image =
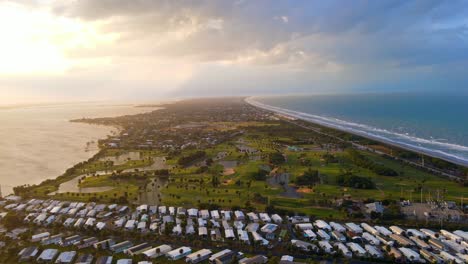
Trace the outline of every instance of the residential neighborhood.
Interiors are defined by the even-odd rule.
[[[17,262],[62,263],[158,263],[182,261],[189,263],[307,263],[314,261],[331,259],[390,262],[435,263],[468,263],[468,232],[463,230],[429,229],[374,225],[367,223],[340,222],[312,219],[306,216],[285,216],[263,212],[174,207],[161,205],[157,206],[142,204],[133,208],[123,205],[33,199],[25,200],[20,199],[3,203],[2,218],[12,215],[20,218],[17,228],[9,232],[17,232],[14,240],[19,249],[14,255]],[[24,229],[19,226],[30,226]]]

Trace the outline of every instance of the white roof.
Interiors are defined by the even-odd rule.
[[[159,246],[145,251],[141,253],[143,254],[150,258],[156,257],[162,255],[163,255],[172,250],[172,247],[164,244],[164,245]],[[159,248],[159,255],[157,254]]]
[[[76,251],[65,251],[67,252],[62,252],[58,257],[56,261],[58,263],[71,263],[73,259],[76,255]]]
[[[47,249],[43,251],[38,258],[39,259],[47,261],[48,260],[53,260],[58,253],[58,250],[56,249]]]
[[[186,258],[190,260],[197,260],[201,258],[203,258],[212,254],[212,251],[208,249],[202,249],[200,250],[195,252],[188,255]]]
[[[184,254],[186,254],[186,253],[191,251],[191,248],[189,247],[182,247],[175,249],[166,253],[166,257],[167,256],[171,258],[173,258],[182,254],[180,252],[181,250],[183,255]]]
[[[231,229],[225,229],[225,237],[228,238],[234,238],[235,236],[234,231]]]
[[[282,221],[281,215],[280,217],[278,214],[273,214],[271,217],[272,220],[277,223],[281,223]]]

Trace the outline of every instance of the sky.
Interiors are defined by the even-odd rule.
[[[461,0],[381,1],[249,0],[200,0],[196,1],[168,0],[30,0],[0,1],[0,104],[8,104],[55,101],[116,100],[147,100],[192,96],[377,92],[437,91],[468,92],[468,1]]]

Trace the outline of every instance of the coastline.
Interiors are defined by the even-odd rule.
[[[447,161],[461,166],[468,167],[468,161],[461,158],[444,153],[437,153],[437,150],[432,150],[427,148],[421,147],[417,147],[413,145],[400,142],[393,141],[383,137],[370,135],[364,132],[354,129],[347,128],[343,126],[332,124],[328,122],[317,120],[319,119],[305,118],[301,115],[308,113],[303,113],[292,110],[282,108],[264,104],[259,102],[255,100],[255,96],[245,97],[244,101],[250,105],[265,110],[291,118],[297,119],[329,128],[334,129],[351,134],[369,139],[403,149],[409,151],[435,158]]]
[[[87,123],[72,121],[78,116],[93,116],[108,115],[113,116],[130,115],[154,111],[155,107],[137,107],[133,104],[115,106],[114,104],[104,106],[91,104],[89,109],[83,111],[61,114],[57,118],[56,113],[63,110],[69,111],[68,105],[59,108],[55,105],[51,106],[52,110],[43,113],[34,109],[15,108],[6,110],[10,112],[16,110],[22,113],[28,113],[26,123],[29,130],[19,126],[22,124],[14,123],[10,129],[19,129],[35,131],[38,126],[40,133],[33,133],[25,132],[17,135],[21,138],[10,140],[6,140],[1,144],[4,154],[1,158],[0,163],[5,163],[6,169],[0,179],[2,183],[2,195],[13,194],[13,188],[18,186],[39,184],[44,181],[62,176],[65,171],[78,163],[94,157],[99,154],[101,150],[98,145],[98,140],[103,139],[110,135],[119,135],[123,129],[119,126]],[[41,117],[38,119],[30,119],[29,113],[34,113],[34,117]],[[72,108],[77,106],[70,103]],[[21,169],[14,169],[17,165]],[[100,109],[105,109],[101,113]],[[21,153],[29,153],[27,155]]]

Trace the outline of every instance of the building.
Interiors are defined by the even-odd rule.
[[[114,252],[114,253],[118,253],[123,252],[133,246],[132,242],[128,241],[123,241],[123,242],[110,246],[110,250]]]
[[[196,252],[189,254],[186,258],[186,262],[194,264],[194,263],[198,263],[200,262],[208,259],[212,253],[212,251],[207,249],[203,249]]]
[[[73,261],[77,253],[75,252],[77,251],[67,251],[60,253],[60,254],[55,262],[55,263],[60,264],[68,264],[73,263]]]
[[[231,255],[229,254],[235,253],[232,250],[226,249],[212,255],[209,259],[209,263],[217,263],[216,260],[224,256]],[[222,263],[224,263],[223,261]],[[230,263],[229,261],[228,263]]]
[[[37,262],[51,262],[55,259],[59,252],[57,249],[45,249],[40,255],[37,259]]]
[[[173,260],[177,260],[182,258],[188,255],[192,252],[191,248],[187,247],[182,247],[178,248],[168,252],[165,254],[168,259]]]
[[[151,249],[151,245],[147,243],[144,243],[131,247],[124,252],[132,257],[135,256],[150,249]]]
[[[80,254],[77,259],[75,263],[76,264],[91,264],[93,260],[93,255],[89,254]]]
[[[381,202],[375,202],[371,203],[365,204],[365,209],[366,213],[370,214],[372,213],[376,213],[383,214],[384,210],[384,207]]]
[[[60,244],[61,246],[65,247],[73,245],[76,243],[81,241],[82,237],[79,235],[74,235],[69,237],[68,237],[62,240]]]
[[[168,245],[162,245],[155,248],[149,249],[141,253],[142,254],[148,258],[153,259],[151,258],[156,258],[160,256],[164,255],[172,250],[172,247]]]
[[[111,256],[102,256],[97,259],[96,264],[112,264],[113,257]]]
[[[239,261],[238,263],[241,264],[258,264],[267,263],[268,259],[266,256],[260,255],[255,256],[250,258],[245,258]]]
[[[19,259],[22,262],[26,262],[36,257],[39,252],[38,248],[36,246],[32,246],[23,249],[18,253]]]
[[[31,242],[37,242],[49,237],[50,235],[50,233],[48,232],[42,232],[44,233],[40,233],[32,236],[31,238]]]
[[[63,235],[64,234],[56,234],[58,235],[54,235],[47,238],[42,239],[41,244],[42,245],[49,245],[53,244],[57,245],[61,243]]]

